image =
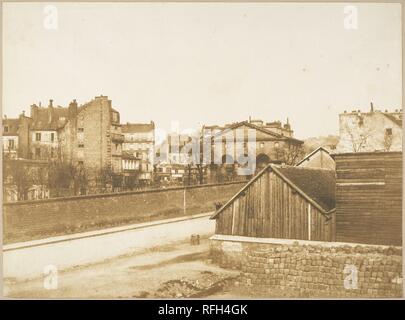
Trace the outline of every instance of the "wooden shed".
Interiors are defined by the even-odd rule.
[[[334,154],[336,165],[336,241],[388,245],[402,245],[402,152],[366,152],[362,153],[354,153]]]
[[[334,227],[335,197],[335,174],[334,170],[294,167],[282,167],[270,164],[259,173],[246,185],[215,213],[211,218],[216,220],[216,234],[269,238],[282,238],[327,241],[333,241],[335,232]]]

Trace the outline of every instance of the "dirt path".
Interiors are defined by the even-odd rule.
[[[175,297],[179,298],[186,297],[205,297],[232,294],[233,298],[242,292],[230,293],[229,290],[235,290],[234,286],[239,272],[223,269],[211,263],[208,254],[208,239],[203,239],[200,245],[192,246],[188,243],[180,243],[172,245],[156,247],[142,253],[123,256],[94,264],[63,271],[58,274],[58,288],[53,290],[45,290],[44,285],[44,278],[38,278],[22,282],[18,282],[6,278],[4,294],[9,297],[42,298],[67,298],[71,297],[84,298],[140,298]]]

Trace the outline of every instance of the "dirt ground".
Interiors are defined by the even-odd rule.
[[[175,245],[156,247],[139,254],[122,256],[95,264],[77,267],[59,272],[57,279],[58,285],[57,289],[44,289],[44,278],[40,278],[19,282],[14,279],[5,279],[4,294],[9,297],[24,298],[248,298],[238,283],[239,271],[227,270],[212,264],[209,258],[209,252],[208,239],[202,239],[200,245],[192,245],[183,242]]]

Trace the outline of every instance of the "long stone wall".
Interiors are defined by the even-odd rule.
[[[215,202],[225,202],[230,198],[243,186],[244,182],[237,182],[233,183],[217,184],[195,186],[186,188],[182,187],[136,192],[130,192],[115,194],[106,194],[52,199],[3,204],[3,234],[5,243],[11,243],[92,230],[122,225],[201,213],[215,210]]]
[[[365,245],[331,242],[303,241],[280,239],[267,239],[214,235],[211,239],[211,256],[213,261],[226,268],[241,269],[241,284],[253,294],[270,295],[275,291],[284,293],[288,296],[297,297],[402,297],[403,292],[402,281],[402,248],[385,246]]]

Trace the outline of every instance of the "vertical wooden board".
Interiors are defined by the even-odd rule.
[[[243,235],[245,234],[246,226],[247,209],[246,204],[246,195],[242,198],[240,206],[240,222],[241,220],[239,227],[239,235]]]
[[[235,200],[235,210],[234,215],[235,213],[235,219],[234,234],[237,235],[239,234],[240,216],[240,204],[242,196],[238,198],[236,202]]]
[[[282,226],[280,216],[281,218],[281,211],[282,209],[281,204],[281,200],[282,194],[280,188],[281,190],[281,182],[279,177],[277,177],[276,184],[277,196],[277,200],[276,204],[277,208],[277,213],[276,217],[277,221],[276,222],[277,234],[277,238],[281,238],[283,237]]]
[[[271,171],[270,170],[269,177],[270,181],[269,198],[270,203],[269,204],[269,223],[270,225],[268,237],[274,238],[274,225],[275,217],[274,219],[275,211],[275,199],[274,180],[274,173]]]
[[[231,218],[231,227],[230,232],[231,230],[230,234],[232,235],[234,234],[235,222],[235,216],[236,218],[235,209],[235,205],[237,200],[233,202],[231,206],[232,215]]]

